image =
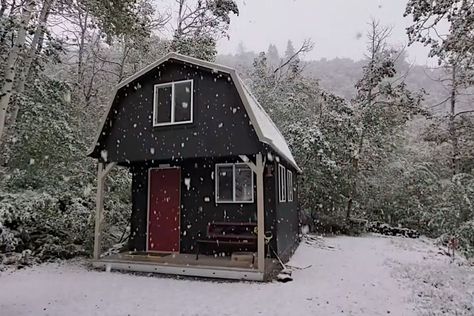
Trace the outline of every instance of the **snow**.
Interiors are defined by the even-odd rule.
[[[28,269],[0,274],[0,310],[2,315],[222,315],[418,315],[439,315],[444,308],[447,315],[471,315],[474,294],[473,269],[466,266],[451,263],[449,257],[440,254],[430,240],[423,239],[417,240],[370,235],[363,237],[314,238],[301,244],[290,262],[293,281],[286,283],[273,282],[269,283],[229,282],[187,279],[90,271],[79,261],[43,265]]]
[[[191,178],[185,178],[184,181],[184,183],[188,191],[191,189]]]

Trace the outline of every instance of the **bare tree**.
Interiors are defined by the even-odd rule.
[[[279,72],[284,68],[300,57],[302,54],[307,53],[313,50],[314,48],[314,43],[310,40],[312,39],[306,39],[302,44],[299,49],[294,52],[291,56],[287,56],[286,60],[283,61],[274,71],[275,74]]]

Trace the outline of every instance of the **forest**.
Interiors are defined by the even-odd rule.
[[[280,53],[272,43],[265,52],[246,51],[244,42],[233,55],[218,55],[216,44],[219,39],[226,37],[232,17],[240,13],[235,0],[175,0],[168,7],[150,0],[0,0],[0,266],[13,264],[28,265],[53,259],[92,255],[97,165],[87,155],[116,84],[171,51],[231,66],[237,69],[284,135],[304,173],[298,178],[298,191],[303,224],[308,224],[313,231],[354,233],[351,224],[355,220],[379,221],[390,225],[412,228],[445,244],[452,236],[458,239],[463,253],[468,257],[474,257],[474,109],[473,102],[474,4],[472,0],[408,1],[405,14],[412,21],[406,36],[410,44],[420,43],[430,48],[429,56],[437,62],[433,68],[409,64],[405,49],[391,44],[391,29],[381,21],[368,21],[367,46],[364,59],[307,60],[304,55],[318,46],[309,39],[301,43],[289,40],[285,51]],[[105,242],[107,248],[121,247],[130,237],[131,178],[127,170],[116,168],[107,183]],[[446,34],[436,33],[440,21],[449,26]]]

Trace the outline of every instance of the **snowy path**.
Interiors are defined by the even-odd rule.
[[[448,315],[454,314],[452,309],[460,307],[457,315],[472,315],[474,291],[474,273],[471,268],[457,266],[449,263],[446,257],[437,254],[437,249],[426,241],[372,236],[360,237],[343,237],[327,238],[324,243],[335,248],[321,247],[319,243],[312,245],[302,243],[292,260],[291,265],[310,268],[293,272],[294,281],[285,284],[276,282],[265,284],[254,283],[178,280],[170,278],[137,276],[126,274],[89,271],[79,264],[67,263],[62,265],[50,264],[20,271],[0,274],[0,315],[203,315],[426,315],[437,315],[445,307]]]

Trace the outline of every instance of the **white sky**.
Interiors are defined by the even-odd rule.
[[[230,40],[225,38],[220,40],[218,44],[219,53],[234,53],[239,43],[243,43],[246,50],[260,51],[267,50],[269,43],[276,44],[281,54],[283,53],[288,39],[292,39],[296,48],[306,38],[311,38],[315,44],[315,50],[307,55],[305,59],[319,59],[323,57],[330,59],[337,57],[348,57],[354,59],[361,59],[366,48],[365,36],[368,29],[368,22],[373,18],[380,20],[381,24],[393,27],[391,42],[396,45],[406,44],[408,40],[405,29],[410,23],[410,18],[402,18],[407,0],[236,0],[239,6],[240,15],[232,18],[229,34]],[[411,61],[420,64],[426,64],[428,50],[417,43],[416,45],[407,49]],[[363,34],[362,38],[358,38],[358,34]]]

